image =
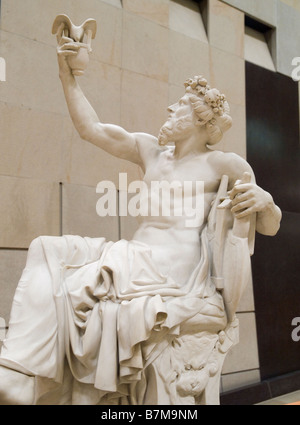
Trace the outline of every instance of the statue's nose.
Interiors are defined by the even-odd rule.
[[[172,105],[170,105],[167,110],[169,111],[167,112],[175,112],[176,108],[176,105],[174,104]]]

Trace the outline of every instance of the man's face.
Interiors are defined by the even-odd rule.
[[[176,142],[183,138],[194,128],[194,112],[188,95],[184,95],[178,102],[172,105],[168,108],[169,115],[167,120],[161,129],[158,138],[159,144],[163,146],[170,142]]]

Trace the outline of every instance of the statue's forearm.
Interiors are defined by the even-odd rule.
[[[92,130],[94,125],[98,123],[99,119],[96,113],[86,98],[76,80],[73,76],[68,74],[66,75],[59,75],[62,83],[65,96],[70,115],[75,127],[79,134],[82,138],[88,140],[90,137],[90,133]]]

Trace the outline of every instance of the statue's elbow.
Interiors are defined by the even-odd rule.
[[[282,216],[282,212],[280,208],[276,206],[272,209],[272,214],[266,214],[268,215],[262,214],[263,215],[258,214],[257,217],[256,230],[261,234],[267,236],[274,236],[279,232]]]
[[[271,236],[269,237],[276,236],[279,231],[280,227],[280,220],[278,223],[274,224],[271,226],[263,226],[257,225],[257,229],[256,227],[257,232],[265,236]]]
[[[276,228],[271,230],[265,233],[267,234],[264,235],[272,237],[277,235],[278,232],[280,228],[280,226],[276,227]]]
[[[81,139],[85,140],[86,141],[90,141],[92,136],[91,137],[91,132],[89,128],[85,125],[80,125],[76,127],[78,133]]]

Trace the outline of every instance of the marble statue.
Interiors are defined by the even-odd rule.
[[[236,309],[251,272],[250,257],[253,253],[255,232],[270,236],[276,234],[280,226],[281,214],[271,195],[257,185],[250,165],[238,155],[211,149],[232,125],[229,106],[225,96],[215,88],[211,88],[204,77],[197,76],[185,81],[185,93],[179,101],[168,108],[169,116],[157,137],[143,133],[130,133],[116,125],[102,123],[81,90],[76,76],[81,75],[85,69],[72,64],[82,46],[83,27],[75,27],[65,15],[59,15],[52,31],[57,34],[59,74],[71,118],[82,139],[115,156],[136,163],[144,173],[144,182],[149,187],[152,181],[176,183],[183,202],[191,202],[199,194],[203,213],[187,226],[188,213],[177,214],[174,199],[169,214],[146,214],[140,218],[140,224],[131,241],[121,240],[114,243],[103,238],[92,238],[76,236],[38,237],[30,244],[26,266],[15,294],[8,331],[0,355],[0,403],[5,404],[199,405],[219,404],[219,385],[223,362],[228,351],[238,340],[238,324]],[[204,182],[201,193],[196,193],[195,186],[186,191],[184,184],[188,182]],[[91,20],[88,24],[89,41],[95,32],[95,24]],[[165,202],[162,196],[154,202]]]

